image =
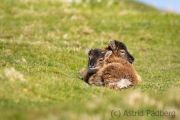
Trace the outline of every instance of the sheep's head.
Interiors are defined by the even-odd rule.
[[[105,52],[104,50],[98,49],[86,49],[86,53],[87,53],[89,58],[88,63],[88,72],[91,73],[95,73],[101,68],[102,68],[105,63],[105,62],[104,60],[108,58],[112,53],[111,51]]]
[[[111,50],[116,57],[119,57],[124,59],[128,61],[132,64],[134,61],[134,57],[129,53],[127,48],[125,44],[122,42],[116,40],[113,40],[109,41],[108,47],[105,48],[105,50]]]

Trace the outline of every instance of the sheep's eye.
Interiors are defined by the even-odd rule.
[[[101,58],[97,61],[102,62],[103,60],[103,58]]]
[[[125,51],[123,50],[120,51],[121,54],[125,54]]]

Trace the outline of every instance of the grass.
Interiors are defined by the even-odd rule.
[[[30,120],[34,119],[45,120],[70,119],[74,120],[89,119],[99,120],[104,119],[140,119],[155,120],[180,119],[180,80],[179,82],[180,65],[179,52],[180,16],[174,13],[160,12],[153,8],[131,1],[118,0],[98,2],[94,0],[77,4],[75,3],[63,3],[56,0],[28,0],[1,0],[0,7],[0,101],[0,119],[17,120]],[[143,82],[134,87],[120,91],[111,90],[101,87],[89,86],[82,81],[76,72],[86,67],[87,61],[87,56],[85,53],[85,48],[104,48],[110,39],[115,39],[123,41],[128,47],[130,52],[135,58],[135,62],[134,66],[143,79]],[[165,112],[170,112],[170,114],[159,116],[153,112],[158,112],[158,110]],[[121,114],[120,118],[114,115],[119,115],[119,110]],[[152,114],[147,114],[148,109]]]

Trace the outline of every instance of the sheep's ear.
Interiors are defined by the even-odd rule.
[[[117,49],[116,48],[115,40],[110,40],[109,43],[110,48],[113,50]]]
[[[91,49],[87,48],[85,50],[86,54],[89,54],[90,50]]]
[[[112,51],[107,51],[105,55],[105,60],[110,57],[110,56],[112,53]]]

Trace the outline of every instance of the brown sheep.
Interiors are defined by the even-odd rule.
[[[111,50],[113,55],[119,58],[122,58],[128,61],[129,61],[132,65],[135,60],[134,57],[130,54],[125,44],[122,42],[115,40],[110,40],[108,45],[109,46],[104,49],[107,50]],[[140,82],[143,80],[141,78],[136,71],[135,71],[138,77],[138,82]]]
[[[92,85],[101,86],[105,86],[112,89],[118,89],[118,90],[132,86],[136,85],[140,76],[138,75],[136,71],[131,64],[127,61],[121,58],[119,58],[113,55],[112,52],[113,51],[108,51],[105,53],[97,49],[93,49],[89,51],[97,54],[91,54],[91,59],[89,59],[89,61],[90,63],[92,59],[95,63],[94,58],[98,61],[100,58],[101,60],[101,67],[102,68],[98,67],[98,71],[96,70],[97,72],[90,75],[88,79],[88,83]],[[105,57],[102,58],[102,55],[103,56]],[[100,55],[101,57],[99,57]]]

